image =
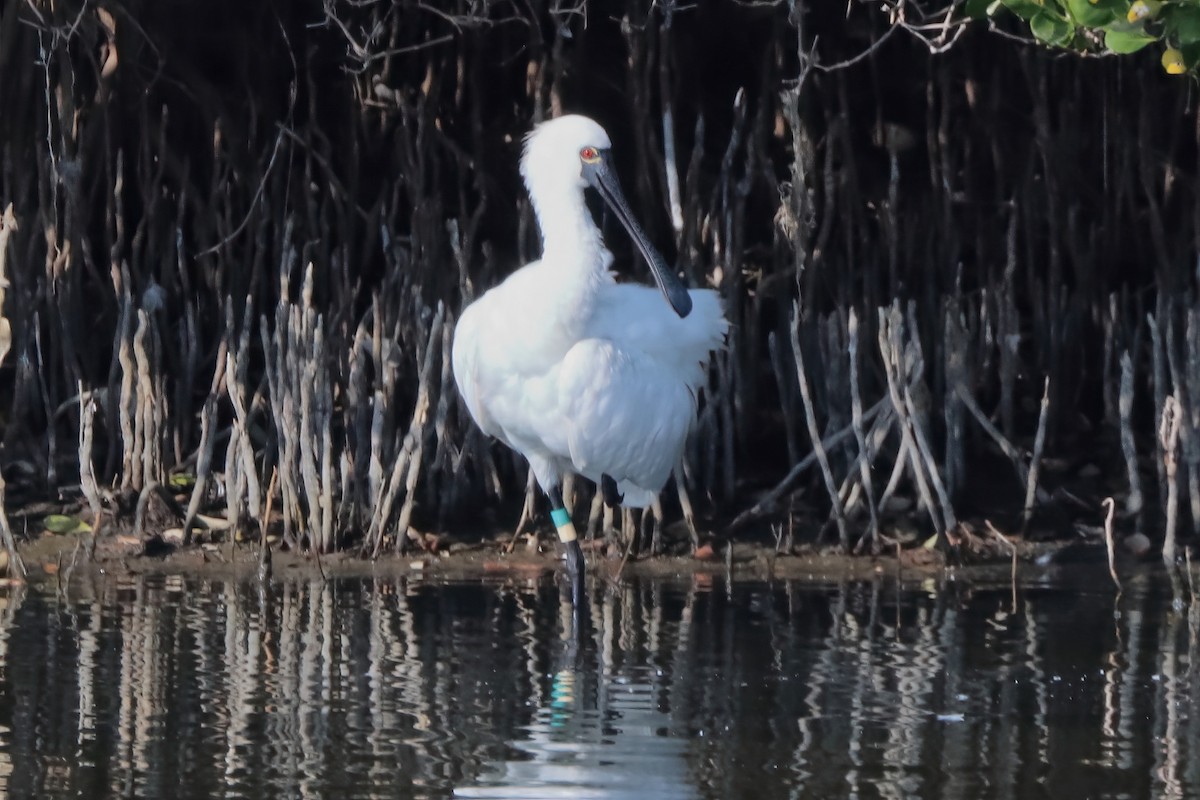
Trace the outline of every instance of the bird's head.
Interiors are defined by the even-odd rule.
[[[588,185],[597,190],[624,226],[644,256],[658,285],[668,302],[680,317],[686,317],[691,310],[692,300],[685,286],[669,268],[632,215],[609,159],[611,140],[603,128],[590,118],[579,115],[566,115],[539,124],[526,138],[520,171],[536,207],[577,198]]]
[[[579,115],[566,115],[541,123],[526,136],[523,156],[521,160],[521,173],[531,193],[541,190],[582,188],[590,184],[585,171],[606,159],[611,146],[611,140],[603,128],[592,119]]]

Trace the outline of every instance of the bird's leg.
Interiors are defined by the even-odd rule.
[[[605,504],[611,508],[615,508],[621,505],[624,499],[623,494],[619,493],[616,482],[609,474],[602,474],[601,479],[601,489]]]
[[[571,582],[572,601],[576,608],[582,608],[584,587],[583,583],[585,567],[584,558],[572,520],[565,508],[560,488],[554,487],[546,492],[551,504],[551,517],[556,527],[559,539],[565,545],[567,574]]]

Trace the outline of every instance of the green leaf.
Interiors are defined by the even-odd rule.
[[[1094,3],[1089,0],[1067,0],[1067,7],[1072,17],[1078,24],[1090,27],[1102,27],[1111,23],[1117,18],[1117,11],[1113,2],[1106,2],[1102,0]]]
[[[172,475],[168,479],[168,484],[175,489],[188,489],[195,485],[196,479],[194,475],[183,473],[177,473]]]
[[[1166,35],[1180,45],[1186,45],[1200,42],[1200,7],[1189,5],[1172,5],[1164,9],[1164,26]]]
[[[990,17],[1001,3],[1000,0],[966,0],[963,9],[966,16],[971,19],[976,20],[981,20]]]
[[[1153,42],[1157,41],[1156,37],[1150,35],[1140,30],[1108,30],[1105,34],[1105,45],[1111,52],[1119,54],[1127,54],[1136,52]]]
[[[1023,19],[1029,21],[1039,14],[1043,12],[1043,5],[1033,0],[1001,0],[1004,6],[1008,8]]]
[[[1073,26],[1068,22],[1048,12],[1043,11],[1037,15],[1030,21],[1031,31],[1036,38],[1048,44],[1061,45],[1067,43],[1071,38],[1074,32]]]
[[[67,534],[87,532],[92,530],[90,525],[76,517],[58,514],[50,514],[43,518],[43,526],[45,530],[57,534]]]

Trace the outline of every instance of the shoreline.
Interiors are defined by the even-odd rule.
[[[890,579],[905,583],[948,577],[989,583],[1012,580],[1014,572],[1043,567],[1040,563],[1067,549],[1063,543],[1018,543],[1017,557],[949,565],[941,553],[921,548],[880,555],[849,555],[830,550],[776,555],[772,546],[738,541],[710,558],[671,555],[645,556],[625,561],[593,553],[588,554],[588,575],[613,583],[625,578],[710,581],[718,578],[746,582],[781,580],[821,583]],[[257,543],[211,543],[169,548],[159,554],[149,554],[125,541],[104,536],[97,544],[93,560],[87,557],[88,534],[45,534],[17,544],[31,584],[68,584],[82,578],[127,578],[174,575],[200,579],[246,581],[257,580],[261,552]],[[384,554],[373,559],[354,553],[342,552],[319,556],[275,549],[271,551],[271,580],[350,578],[415,578],[442,582],[552,579],[562,566],[556,549],[545,539],[538,550],[520,548],[505,554],[503,542],[486,540],[473,543],[456,542],[441,553]]]

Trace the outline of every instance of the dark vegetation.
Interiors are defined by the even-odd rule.
[[[717,358],[683,475],[639,526],[662,548],[663,519],[745,536],[772,530],[781,549],[821,540],[869,551],[910,530],[1006,546],[995,531],[1073,535],[1073,523],[1100,524],[1100,499],[1117,493],[1125,531],[1144,527],[1173,554],[1173,530],[1200,526],[1200,307],[1195,296],[1200,215],[1196,154],[1200,128],[1193,83],[1165,75],[1155,54],[1086,59],[1015,40],[1021,19],[962,24],[943,7],[862,3],[425,0],[332,0],[303,2],[2,0],[0,13],[0,113],[4,360],[0,372],[3,471],[10,514],[38,501],[80,505],[99,533],[167,525],[152,510],[178,501],[186,539],[228,525],[247,538],[278,529],[286,545],[320,551],[437,545],[425,531],[477,528],[489,508],[504,527],[535,500],[522,461],[482,438],[458,404],[448,366],[450,334],[461,307],[538,252],[537,231],[515,169],[522,135],[537,121],[565,110],[593,115],[610,131],[626,190],[654,239],[692,284],[719,287],[734,325],[727,353]],[[593,529],[634,531],[634,519],[606,520],[590,486],[576,486],[574,507]],[[609,239],[622,273],[645,281],[645,269],[615,227]]]

